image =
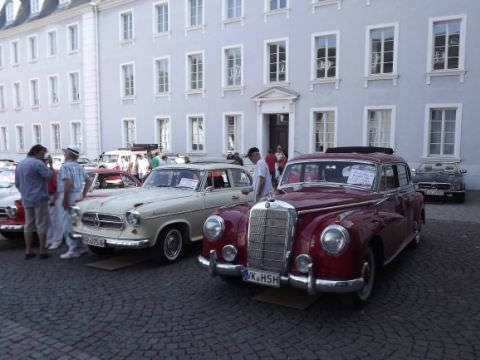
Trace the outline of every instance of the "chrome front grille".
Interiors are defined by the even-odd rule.
[[[432,189],[445,190],[449,190],[450,188],[450,184],[446,183],[432,183],[422,182],[418,184],[418,188],[421,189],[427,190]]]
[[[102,228],[109,229],[122,229],[124,222],[122,218],[117,216],[103,214],[93,213],[85,213],[82,217],[82,223],[87,226]]]
[[[277,273],[285,273],[292,245],[293,231],[296,219],[296,213],[290,205],[283,202],[277,201],[275,202],[264,202],[256,204],[252,209],[250,213],[250,217],[248,239],[248,251],[247,266],[256,269],[269,271]]]
[[[7,218],[8,216],[7,209],[5,208],[0,208],[0,218]]]

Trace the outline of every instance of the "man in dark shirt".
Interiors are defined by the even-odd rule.
[[[52,170],[49,169],[42,160],[45,156],[47,149],[41,145],[34,145],[26,156],[28,157],[18,165],[15,172],[15,184],[20,192],[25,210],[25,224],[24,231],[26,247],[25,259],[29,259],[35,256],[32,252],[33,235],[36,231],[39,239],[39,258],[44,259],[50,257],[45,251],[45,246],[48,221],[48,210],[49,194],[47,188],[47,181],[52,175]]]
[[[271,148],[266,156],[265,160],[268,166],[271,178],[272,184],[275,184],[276,176],[275,177],[276,167],[275,169],[276,161],[276,157],[273,150]]]

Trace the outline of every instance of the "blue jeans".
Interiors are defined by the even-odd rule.
[[[56,204],[59,218],[62,226],[63,235],[66,241],[68,248],[68,253],[75,254],[79,254],[86,251],[87,249],[86,245],[80,240],[71,238],[70,234],[72,230],[72,222],[70,210],[63,207],[63,193],[59,193],[58,195]],[[75,205],[76,200],[80,199],[82,196],[82,192],[77,192],[72,194],[71,192],[69,202],[71,206]]]

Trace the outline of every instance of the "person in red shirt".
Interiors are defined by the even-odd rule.
[[[63,239],[62,223],[60,221],[57,210],[57,207],[55,206],[57,189],[57,184],[58,170],[53,170],[52,168],[53,172],[53,176],[47,181],[47,187],[50,198],[49,203],[49,222],[47,230],[47,236],[46,243],[47,249],[51,250],[56,249],[62,245]],[[49,156],[45,159],[48,164],[48,158],[52,158]]]
[[[276,170],[275,166],[277,160],[272,148],[271,148],[265,158],[265,160],[268,166],[269,171],[271,176],[272,184],[275,184],[276,180],[276,176],[275,175]]]

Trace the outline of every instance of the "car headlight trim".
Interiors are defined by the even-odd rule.
[[[71,215],[72,221],[76,221],[80,219],[81,213],[81,211],[79,207],[77,206],[73,206],[71,209]]]
[[[18,210],[17,206],[13,205],[12,206],[8,206],[6,210],[7,214],[9,218],[15,218],[17,216]]]
[[[347,247],[350,242],[350,238],[348,230],[344,227],[339,225],[328,225],[323,231],[320,237],[320,241],[323,248],[327,254],[334,256],[339,256],[345,251]]]
[[[207,239],[208,240],[213,242],[218,240],[223,234],[225,229],[225,223],[222,217],[221,217],[217,215],[212,215],[207,218],[207,219],[204,224],[203,229],[205,235]]]
[[[313,261],[311,257],[307,254],[301,254],[296,257],[295,262],[296,267],[298,271],[304,274],[308,274],[308,273],[310,269],[312,265],[313,267]]]
[[[225,261],[229,262],[233,262],[235,259],[238,253],[238,249],[233,245],[225,245],[222,250],[222,256]]]
[[[134,227],[136,227],[140,226],[141,220],[141,216],[140,212],[134,209],[130,210],[126,213],[126,219],[128,224]]]

